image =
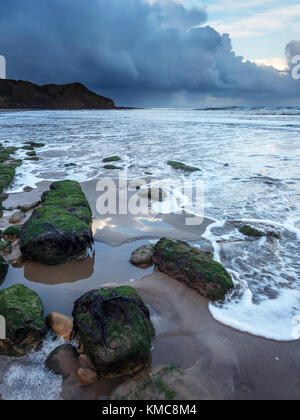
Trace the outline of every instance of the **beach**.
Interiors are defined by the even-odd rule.
[[[88,291],[103,286],[130,285],[136,289],[149,309],[156,332],[148,366],[175,365],[181,367],[188,377],[189,385],[187,399],[299,399],[300,341],[293,337],[293,318],[299,314],[299,229],[298,150],[292,140],[300,130],[299,117],[294,109],[287,117],[282,109],[279,119],[273,119],[280,111],[222,111],[214,116],[184,111],[169,111],[159,118],[156,111],[139,111],[119,114],[118,128],[108,121],[111,113],[67,112],[55,129],[51,121],[56,112],[21,113],[21,121],[16,126],[11,113],[3,113],[2,129],[10,144],[19,145],[33,137],[46,143],[45,148],[38,151],[39,162],[27,162],[19,168],[8,198],[2,203],[5,209],[0,228],[7,228],[8,220],[18,206],[37,201],[54,180],[70,178],[79,181],[92,209],[95,244],[86,259],[53,267],[27,261],[19,267],[10,267],[0,290],[15,284],[23,284],[37,292],[43,303],[46,315],[54,311],[71,317],[74,301]],[[97,183],[104,175],[118,181],[118,174],[126,170],[131,180],[140,175],[150,186],[154,179],[177,178],[195,180],[199,177],[205,181],[205,218],[199,226],[186,226],[186,212],[179,214],[100,215],[97,209]],[[139,269],[129,262],[131,254],[138,246],[154,244],[162,237],[184,241],[210,253],[228,269],[234,280],[235,290],[221,303],[212,303],[184,285],[152,268]],[[120,383],[129,378],[114,380],[101,379],[91,387],[81,387],[76,375],[76,365],[70,362],[68,379],[63,380],[46,370],[44,362],[49,353],[62,342],[49,334],[38,352],[17,360],[0,356],[0,393],[3,399],[107,399]],[[239,234],[238,227],[246,223],[267,231],[275,232],[277,236],[252,239]],[[174,158],[201,169],[200,173],[187,174],[177,172],[166,165],[167,158]],[[102,159],[115,153],[121,156],[122,171],[104,171]],[[146,157],[145,152],[160,131],[164,138],[152,148],[151,156]],[[189,148],[182,148],[183,137],[192,137]],[[143,119],[143,135],[137,129],[137,119]],[[95,138],[102,139],[95,150],[89,149]],[[258,153],[249,146],[255,137]],[[26,184],[35,189],[29,192],[21,192]],[[120,135],[118,130],[126,124],[127,132]],[[83,129],[90,121],[92,125],[87,133]],[[272,147],[266,145],[266,139],[273,139]],[[209,132],[214,132],[214,141],[207,137]],[[242,132],[246,140],[242,144],[239,138]],[[169,144],[176,132],[176,142]],[[76,161],[76,166],[64,166]],[[182,206],[182,196],[176,201]]]

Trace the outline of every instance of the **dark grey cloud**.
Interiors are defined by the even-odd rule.
[[[283,74],[270,67],[262,68],[235,55],[228,35],[221,35],[211,27],[205,26],[206,12],[198,8],[186,9],[183,5],[170,0],[161,0],[152,4],[144,0],[0,0],[0,54],[6,55],[8,76],[12,78],[30,80],[37,83],[64,83],[72,81],[81,81],[90,88],[114,98],[119,105],[200,105],[206,97],[212,97],[225,103],[258,104],[280,102],[296,103],[300,95],[300,82],[291,79],[290,74]]]

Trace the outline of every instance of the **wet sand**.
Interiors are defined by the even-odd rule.
[[[27,262],[20,268],[10,267],[7,277],[0,287],[5,288],[16,283],[22,283],[34,290],[41,296],[45,309],[45,315],[53,311],[71,315],[74,300],[87,291],[104,285],[129,284],[137,289],[149,307],[157,333],[153,343],[153,349],[149,365],[158,366],[165,364],[179,365],[187,374],[193,391],[189,398],[207,399],[300,399],[300,341],[287,343],[282,343],[266,340],[233,330],[217,322],[212,318],[208,309],[208,301],[178,282],[150,268],[145,270],[132,266],[129,262],[131,252],[138,247],[165,236],[176,239],[186,240],[209,250],[209,244],[200,238],[210,221],[205,219],[201,226],[186,228],[185,223],[185,215],[129,216],[99,216],[96,211],[96,200],[99,195],[96,191],[96,180],[83,184],[83,188],[90,202],[94,217],[95,247],[91,254],[86,260],[54,267],[43,266],[39,264]],[[75,375],[76,366],[70,365],[70,377],[63,382],[61,397],[65,399],[99,399],[108,398],[113,389],[126,378],[116,381],[101,380],[92,387],[81,387]],[[29,193],[11,195],[3,206],[10,207],[35,201],[49,184],[43,182],[36,191]],[[0,362],[0,380],[9,366]]]

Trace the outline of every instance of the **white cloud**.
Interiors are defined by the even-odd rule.
[[[290,5],[292,6],[283,7],[269,10],[265,12],[253,14],[252,16],[224,24],[224,23],[220,21],[210,22],[210,25],[222,33],[229,33],[234,38],[256,37],[264,35],[268,33],[281,30],[289,25],[293,25],[294,28],[298,28],[300,34],[300,5]]]
[[[288,64],[286,59],[282,57],[272,57],[263,59],[258,59],[250,60],[260,66],[264,67],[265,66],[271,66],[277,69],[278,70],[285,70],[288,68]]]

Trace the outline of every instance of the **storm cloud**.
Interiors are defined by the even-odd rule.
[[[155,106],[193,106],[211,103],[242,104],[264,104],[284,102],[295,105],[300,95],[300,82],[291,79],[290,72],[282,73],[271,67],[262,68],[235,55],[229,35],[219,33],[205,24],[207,18],[205,10],[198,8],[188,9],[178,2],[170,0],[149,1],[143,0],[0,0],[0,53],[6,57],[8,78],[31,80],[36,83],[64,83],[79,81],[98,92],[114,98],[119,105]]]

